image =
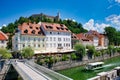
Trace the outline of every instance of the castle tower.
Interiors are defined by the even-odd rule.
[[[60,19],[60,13],[58,12],[56,17],[56,21],[59,21]]]

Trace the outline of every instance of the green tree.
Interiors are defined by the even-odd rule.
[[[76,60],[77,58],[76,54],[74,52],[73,54],[72,52],[71,57],[72,60]]]
[[[80,60],[80,57],[82,61],[83,56],[87,55],[86,54],[86,50],[85,46],[84,46],[81,44],[76,44],[74,47],[74,48],[76,51],[77,55],[79,58]]]
[[[34,54],[34,50],[32,48],[28,47],[24,48],[23,48],[21,53],[24,58],[32,58],[32,57]]]
[[[112,27],[106,27],[105,30],[105,32],[109,40],[109,45],[113,45],[114,43],[114,42],[116,35],[115,37],[116,33],[116,29]]]
[[[95,51],[96,51],[94,46],[88,45],[86,47],[87,49],[88,59],[92,59],[92,56],[95,55]]]
[[[113,53],[114,55],[113,51],[114,47],[113,45],[109,45],[108,48],[108,53],[110,56],[110,58]]]
[[[95,51],[94,53],[94,57],[96,57],[101,56],[101,52],[99,51]]]
[[[7,49],[4,49],[0,48],[0,53],[2,58],[4,59],[8,59],[12,57],[11,53],[8,52]]]

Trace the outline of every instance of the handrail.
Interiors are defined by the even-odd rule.
[[[74,80],[63,75],[51,70],[41,66],[33,62],[27,61],[26,62],[26,63],[36,68],[45,73],[46,73],[51,76],[56,78],[58,80]]]
[[[12,62],[13,67],[16,69],[19,74],[23,79],[24,80],[32,80],[28,74],[27,76],[27,72],[26,74],[19,66],[17,66],[15,62]]]
[[[33,67],[29,66],[31,65],[25,64],[27,66],[39,74],[43,77],[47,79],[48,80],[53,80],[51,79],[45,75],[38,71]]]

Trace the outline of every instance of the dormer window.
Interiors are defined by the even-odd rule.
[[[31,26],[30,26],[29,25],[30,29],[34,28]]]
[[[62,24],[59,25],[62,27],[64,27],[64,25]]]
[[[61,28],[57,27],[58,30],[61,30],[59,29]]]
[[[35,34],[35,30],[34,29],[31,33]]]
[[[37,33],[41,35],[42,34],[40,30],[39,32]]]
[[[68,31],[67,27],[66,30]]]
[[[36,27],[37,30],[40,28]]]
[[[27,28],[25,31],[24,29],[24,33],[28,33],[28,32]]]
[[[64,30],[64,28],[61,28],[61,30]]]
[[[46,28],[49,29],[53,29],[53,27],[51,26],[47,26],[46,24]]]

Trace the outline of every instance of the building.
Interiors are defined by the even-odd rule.
[[[101,47],[104,47],[105,45],[107,45],[108,42],[107,42],[107,40],[106,40],[107,38],[103,34],[98,33],[97,31],[91,30],[89,31],[85,35],[90,40],[93,41],[93,44],[95,47],[101,46]],[[106,43],[107,42],[107,43]]]
[[[89,39],[86,37],[84,33],[79,33],[81,34],[76,34],[77,38],[79,39],[79,43],[85,45],[83,46],[89,45],[93,45],[93,42]]]
[[[53,23],[39,22],[38,24],[34,23],[23,23],[23,24],[18,26],[18,29],[17,29],[15,34],[12,39],[13,52],[14,51],[19,51],[26,47],[32,47],[32,49],[34,49],[35,54],[52,53],[58,53],[69,52],[74,51],[71,48],[72,44],[71,46],[71,32],[65,25],[61,24]]]
[[[0,48],[6,48],[7,47],[8,37],[8,36],[1,31],[0,32]]]
[[[39,14],[33,14],[32,17],[37,18],[41,19],[39,20],[42,21],[44,17],[45,18],[49,19],[53,22],[54,21],[59,21],[60,19],[60,13],[58,11],[57,16],[52,16],[41,13]]]
[[[46,50],[52,53],[53,52],[66,52],[71,50],[71,32],[66,26],[62,24],[52,23],[48,23],[42,22],[41,24],[41,28],[44,33],[46,37]]]
[[[40,24],[32,23],[34,24],[30,23],[23,23],[23,24],[18,26],[18,29],[17,29],[15,34],[12,39],[12,43],[14,43],[12,45],[13,51],[17,51],[21,50],[26,47],[32,47],[30,48],[34,49],[35,53],[37,51],[41,51],[41,53],[44,49],[45,51],[45,37],[43,33],[40,28]]]
[[[72,33],[71,38],[72,42],[71,40],[72,50],[74,48],[75,44],[77,44],[79,41],[78,36],[77,38],[76,34]]]

